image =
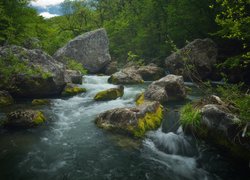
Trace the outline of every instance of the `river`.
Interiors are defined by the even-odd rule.
[[[228,160],[220,155],[217,149],[195,139],[195,137],[188,137],[184,135],[181,128],[178,123],[178,113],[177,109],[182,106],[184,102],[167,103],[168,112],[160,128],[155,131],[148,132],[146,137],[142,140],[135,140],[110,133],[96,127],[94,120],[98,114],[106,110],[119,107],[127,107],[134,106],[134,100],[135,96],[146,88],[148,83],[144,85],[133,85],[125,86],[125,93],[123,97],[119,99],[105,102],[97,102],[93,101],[94,95],[99,91],[116,86],[107,83],[108,76],[85,76],[81,86],[86,88],[88,92],[70,98],[56,99],[52,99],[52,104],[48,106],[32,107],[29,99],[20,101],[16,105],[11,108],[0,109],[0,117],[4,118],[4,113],[17,108],[37,108],[42,110],[48,118],[46,124],[36,129],[22,130],[12,130],[0,129],[0,180],[13,180],[17,179],[30,180],[58,179],[69,180],[95,179],[100,180],[105,179],[109,180],[113,179],[158,180],[190,180],[239,179],[244,179],[242,172],[234,167]],[[190,101],[200,97],[199,92],[195,90],[188,97]]]

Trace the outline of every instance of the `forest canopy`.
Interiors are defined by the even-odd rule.
[[[65,0],[61,5],[63,15],[61,16],[45,19],[37,13],[35,9],[30,6],[30,0],[0,0],[0,45],[10,44],[23,45],[35,38],[39,41],[39,47],[51,54],[64,45],[69,40],[82,33],[102,27],[106,28],[110,41],[110,49],[112,58],[121,63],[125,63],[130,52],[146,62],[163,62],[164,58],[170,54],[172,50],[168,42],[173,41],[179,49],[184,46],[186,42],[191,41],[197,38],[203,38],[210,37],[217,43],[222,53],[221,60],[224,66],[245,66],[249,63],[250,17],[250,0],[229,1],[225,0],[156,0],[93,0],[89,1],[77,0]],[[238,48],[228,48],[229,44]]]

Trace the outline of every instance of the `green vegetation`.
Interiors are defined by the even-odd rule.
[[[193,127],[198,127],[200,124],[201,117],[201,113],[199,109],[197,109],[190,103],[188,104],[187,104],[181,108],[180,115],[180,120],[181,124],[185,126],[190,125],[195,126]]]
[[[229,83],[220,86],[216,89],[222,100],[229,104],[231,104],[236,107],[236,109],[234,113],[237,113],[243,125],[244,124],[250,121],[250,96],[248,93],[250,92],[243,93],[243,83],[237,84],[228,84]]]
[[[76,60],[70,58],[66,58],[65,56],[64,61],[65,63],[66,61],[66,65],[67,69],[74,70],[81,72],[83,75],[87,74],[87,70],[84,68],[82,64],[77,62]]]
[[[0,58],[0,74],[2,78],[1,81],[4,83],[2,84],[7,84],[10,80],[11,82],[11,78],[17,74],[23,74],[28,76],[35,75],[40,75],[42,78],[47,79],[47,78],[52,76],[51,73],[43,71],[44,70],[40,67],[36,66],[37,67],[31,66],[25,61],[22,61],[11,52],[9,52],[9,54],[5,57]]]

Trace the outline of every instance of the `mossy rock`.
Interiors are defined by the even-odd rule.
[[[4,124],[5,127],[9,127],[24,128],[30,128],[35,127],[39,125],[44,123],[46,120],[45,116],[44,115],[41,111],[31,110],[18,110],[20,111],[15,111],[10,113],[7,115],[7,119]]]
[[[114,100],[118,98],[123,96],[124,94],[124,87],[122,86],[117,87],[119,88],[112,88],[107,90],[101,91],[96,94],[94,98],[95,101],[101,101]]]
[[[163,108],[160,104],[155,110],[156,111],[150,112],[146,112],[143,117],[138,118],[138,121],[137,126],[133,127],[129,127],[129,131],[136,137],[143,137],[147,131],[151,130],[155,130],[160,127],[163,117]]]
[[[158,128],[159,128],[163,118],[163,108],[160,104],[159,102],[154,101],[152,102],[146,102],[143,104],[134,108],[118,108],[110,110],[107,111],[99,115],[96,120],[96,123],[98,127],[115,132],[119,134],[132,136],[135,137],[140,138],[144,137],[145,133],[150,130],[154,130]]]
[[[50,100],[46,99],[33,99],[32,101],[32,105],[49,105],[51,103]]]
[[[87,91],[85,90],[87,89],[79,87],[75,85],[69,84],[67,84],[62,93],[62,96],[73,96]]]
[[[143,104],[145,100],[144,93],[139,93],[141,94],[137,95],[137,98],[136,96],[135,102],[137,106]]]
[[[14,100],[10,94],[6,91],[0,91],[0,107],[8,106],[14,104]]]

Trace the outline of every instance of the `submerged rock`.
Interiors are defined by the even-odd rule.
[[[171,75],[167,75],[159,80],[155,81],[149,85],[149,86],[145,92],[144,94],[145,98],[145,99],[158,101],[162,103],[164,103],[170,100],[180,100],[185,98],[186,96],[186,90],[182,76]]]
[[[42,51],[38,49],[33,50],[29,50],[18,46],[4,46],[0,48],[0,58],[4,59],[6,65],[8,62],[10,57],[13,61],[18,61],[27,66],[27,70],[21,70],[24,72],[20,73],[16,72],[10,75],[9,79],[7,81],[0,81],[0,88],[8,91],[15,97],[29,97],[27,98],[36,97],[44,97],[56,95],[60,94],[65,85],[64,76],[64,65],[61,63],[55,60],[50,56]],[[31,73],[29,69],[36,69],[36,73]],[[0,78],[7,78],[3,75],[0,70]],[[23,67],[17,67],[21,69]],[[10,69],[13,67],[9,67]]]
[[[95,95],[94,100],[99,101],[115,100],[116,99],[123,96],[124,92],[124,87],[122,86],[117,87],[119,88],[110,88],[110,89],[99,92]]]
[[[50,100],[46,99],[33,99],[32,101],[32,105],[48,105],[52,102]]]
[[[44,115],[41,111],[29,110],[24,110],[22,111],[16,111],[12,112],[7,115],[7,119],[5,123],[4,124],[5,127],[9,127],[24,128],[30,128],[35,127],[45,122],[46,119]]]
[[[10,94],[6,91],[0,91],[0,107],[6,106],[10,105],[14,103],[14,100]]]
[[[208,78],[211,74],[213,72],[213,68],[216,63],[218,50],[216,44],[210,39],[196,39],[187,45],[178,52],[172,54],[168,57],[166,58],[165,62],[166,68],[169,73],[177,75],[181,75],[186,79],[190,79],[190,74],[195,74],[195,76],[199,76],[202,79]],[[194,67],[188,70],[187,67],[191,66],[189,65],[194,66]]]
[[[62,59],[67,58],[73,59],[75,60],[82,64],[90,73],[96,73],[100,72],[110,63],[111,59],[109,52],[109,42],[107,34],[105,29],[101,28],[103,29],[98,29],[81,35],[68,42],[65,46],[61,48],[54,54],[54,58],[62,62],[65,61]]]
[[[71,84],[67,84],[63,90],[62,92],[62,96],[73,96],[87,91],[85,90],[87,89],[79,87],[76,85]]]
[[[97,126],[104,129],[113,131],[118,133],[127,135],[131,135],[135,137],[143,137],[147,131],[156,129],[160,126],[163,116],[163,109],[160,103],[155,101],[151,102],[148,101],[134,108],[118,108],[106,111],[107,112],[102,113],[97,117],[96,122]]]
[[[83,76],[79,71],[73,70],[67,70],[69,69],[65,70],[65,74],[64,75],[66,84],[67,83],[78,84],[82,84],[82,76]]]

